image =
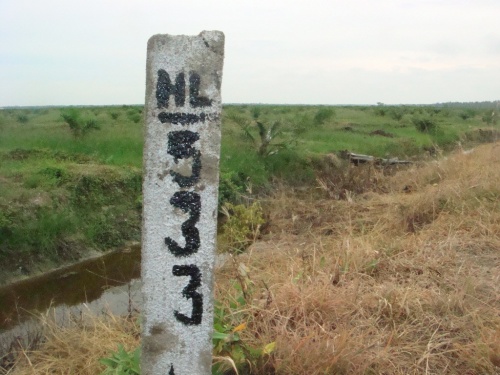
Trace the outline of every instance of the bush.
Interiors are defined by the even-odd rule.
[[[475,116],[476,112],[472,109],[467,109],[462,111],[458,114],[461,119],[466,120]]]
[[[136,111],[132,110],[130,110],[127,112],[127,116],[132,122],[137,123],[138,123],[141,121],[142,117],[142,115]]]
[[[294,118],[291,123],[291,127],[293,131],[294,135],[298,136],[303,134],[305,133],[312,128],[313,125],[320,125],[314,121],[317,121],[307,114],[302,114],[300,115],[294,116]]]
[[[389,112],[391,118],[392,118],[397,121],[401,121],[404,115],[405,115],[405,111],[404,108],[400,107],[393,107],[395,108],[391,108]]]
[[[387,108],[382,107],[384,106],[379,106],[375,108],[374,109],[374,114],[381,117],[385,116],[387,112]]]
[[[29,121],[29,117],[26,114],[22,113],[17,116],[17,121],[20,123],[27,123]]]
[[[496,113],[492,110],[488,110],[482,117],[482,121],[488,124],[489,125],[494,124],[492,125],[496,125]]]
[[[61,116],[68,125],[74,137],[77,138],[85,136],[88,132],[92,130],[96,130],[100,129],[96,119],[92,117],[90,118],[81,118],[80,112],[76,108],[72,108],[61,113]]]
[[[321,107],[323,108],[318,109],[314,117],[314,124],[317,125],[321,125],[325,123],[327,121],[334,117],[335,113],[334,109],[325,107]]]
[[[414,115],[412,119],[412,121],[418,131],[424,133],[431,133],[435,132],[437,128],[437,124],[434,118],[427,114],[422,114],[424,115]]]

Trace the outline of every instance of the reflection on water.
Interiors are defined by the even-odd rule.
[[[84,306],[94,312],[106,310],[118,314],[126,314],[131,306],[140,304],[140,267],[141,255],[140,244],[122,251],[110,253],[98,258],[87,260],[71,266],[0,288],[0,344],[16,336],[24,337],[35,324],[32,319],[39,312],[43,312],[50,308],[54,308],[54,314],[56,321],[71,312],[76,313]]]

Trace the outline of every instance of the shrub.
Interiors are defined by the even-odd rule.
[[[475,116],[476,112],[472,109],[467,109],[462,111],[458,114],[461,119],[466,120]]]
[[[255,118],[255,120],[259,118],[261,114],[261,107],[252,107],[251,109],[251,113],[254,120]]]
[[[482,117],[482,121],[488,124],[489,125],[493,124],[496,125],[496,114],[494,111],[490,110],[488,110]]]
[[[235,114],[226,117],[241,127],[245,139],[249,140],[255,147],[259,156],[262,157],[266,157],[275,154],[281,149],[287,148],[291,145],[291,141],[276,142],[276,139],[282,136],[281,123],[278,119],[267,123],[259,121],[251,121],[244,117]],[[254,134],[256,130],[258,134]]]
[[[391,108],[389,112],[391,118],[392,118],[397,121],[403,120],[402,119],[406,112],[404,108],[398,107],[393,107],[395,108]]]
[[[305,133],[313,127],[313,125],[319,125],[321,124],[314,122],[317,121],[307,114],[302,114],[300,115],[294,116],[294,117],[291,123],[291,127],[293,131],[294,135],[301,135]]]
[[[76,108],[72,108],[61,113],[61,116],[68,125],[74,137],[77,138],[85,136],[90,130],[96,130],[100,129],[96,119],[92,117],[90,118],[82,118],[80,113]]]
[[[135,123],[139,123],[141,121],[142,117],[142,115],[136,111],[132,109],[128,111],[127,112],[127,116],[131,121]]]
[[[314,117],[314,124],[318,125],[322,125],[323,124],[327,121],[334,117],[335,113],[334,109],[326,107],[321,107],[316,113]]]
[[[375,108],[374,109],[374,114],[381,117],[385,116],[387,112],[387,108],[384,108],[382,105]]]
[[[420,115],[414,115],[412,119],[412,121],[418,131],[424,133],[431,133],[435,132],[437,128],[437,124],[434,118],[427,114],[424,114]]]
[[[18,122],[21,123],[27,123],[29,120],[29,118],[27,114],[21,113],[22,114],[18,114],[17,119]]]

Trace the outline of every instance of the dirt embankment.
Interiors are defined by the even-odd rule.
[[[102,164],[88,156],[49,150],[18,150],[0,154],[0,169],[2,190],[0,196],[0,284],[39,273],[92,255],[121,246],[129,241],[140,241],[141,185],[141,171],[135,168],[127,168]]]

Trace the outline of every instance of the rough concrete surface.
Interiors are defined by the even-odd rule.
[[[221,86],[224,51],[224,34],[218,31],[204,31],[196,36],[155,35],[148,40],[146,86],[144,169],[143,195],[142,274],[144,299],[143,314],[143,347],[141,365],[143,374],[207,375],[211,373],[213,314],[213,272],[215,252],[220,141]]]

